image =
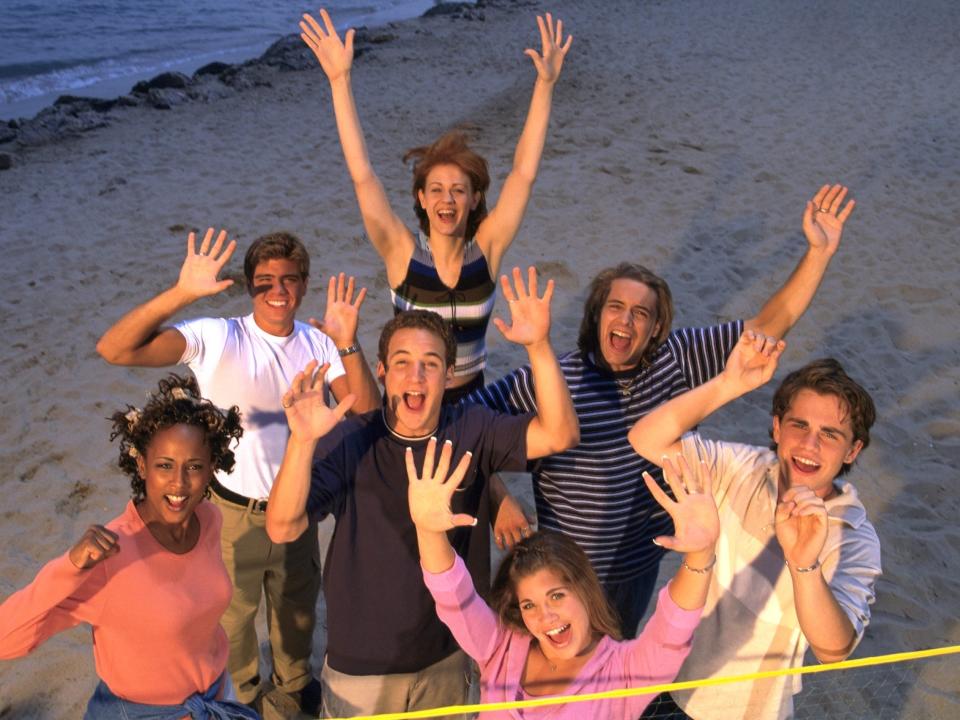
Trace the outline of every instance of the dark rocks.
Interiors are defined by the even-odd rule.
[[[0,144],[6,143],[16,139],[18,133],[19,123],[16,121],[11,121],[8,123],[0,126]]]
[[[146,103],[153,108],[163,110],[168,110],[177,105],[183,104],[189,100],[189,96],[187,92],[181,89],[169,88],[150,88],[146,95]]]
[[[12,167],[13,163],[13,156],[8,153],[0,153],[0,171],[8,170]]]
[[[0,143],[15,143],[21,146],[41,145],[107,125],[115,114],[133,108],[167,110],[191,102],[206,102],[222,98],[250,88],[271,86],[278,72],[320,70],[313,54],[296,33],[281,38],[268,48],[260,58],[236,65],[213,61],[195,71],[191,77],[179,72],[166,72],[135,84],[128,94],[110,100],[63,95],[53,105],[39,112],[34,118],[0,123]],[[365,28],[359,28],[355,40],[355,57],[359,58],[373,46],[394,40],[397,36],[387,31],[372,32]],[[451,17],[458,17],[471,12],[470,7],[461,8],[455,3]]]
[[[64,111],[75,115],[81,112],[106,112],[113,108],[117,103],[118,99],[107,99],[66,95],[60,95],[54,103],[54,107],[61,107]]]
[[[23,122],[18,129],[18,141],[24,145],[40,145],[56,140],[62,137],[75,135],[108,125],[109,119],[106,113],[97,112],[87,103],[64,103],[46,108],[38,113],[33,119]]]
[[[464,2],[447,2],[433,6],[423,13],[421,17],[445,17],[452,19],[479,20],[482,21],[486,20],[484,14],[477,4]]]
[[[207,75],[220,75],[232,67],[230,64],[222,62],[211,62],[196,70],[193,75],[194,80]]]
[[[269,47],[260,58],[259,61],[269,66],[276,67],[285,71],[296,71],[316,68],[318,64],[312,52],[297,34],[291,34],[281,38]]]
[[[152,89],[186,89],[191,84],[191,78],[183,73],[177,72],[165,72],[147,81],[138,82],[130,91],[135,94],[146,94]]]

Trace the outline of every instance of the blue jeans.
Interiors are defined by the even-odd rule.
[[[603,586],[608,598],[616,611],[621,621],[621,632],[624,639],[631,639],[636,637],[639,623],[645,612],[652,596],[658,575],[659,565],[657,564],[644,573],[626,581],[612,583],[607,581]]]
[[[194,693],[181,704],[175,705],[148,705],[121,699],[101,680],[89,702],[83,720],[178,720],[186,715],[195,720],[259,720],[260,716],[248,707],[232,701],[216,699],[225,678],[225,673],[203,693]]]

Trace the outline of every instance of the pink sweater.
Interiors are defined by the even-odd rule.
[[[76,569],[66,554],[46,564],[31,584],[10,596],[0,607],[0,659],[24,656],[56,633],[84,622],[92,626],[96,673],[115,694],[130,701],[151,704],[179,704],[194,692],[206,690],[225,670],[229,644],[219,622],[231,598],[232,588],[222,561],[219,538],[222,520],[218,508],[204,501],[195,509],[202,529],[196,547],[181,556],[162,548],[145,526],[131,501],[123,513],[106,526],[118,534],[120,552],[87,570]]]
[[[531,643],[531,636],[502,628],[495,614],[476,593],[471,579],[459,555],[452,569],[440,574],[423,573],[425,582],[437,605],[438,616],[449,628],[463,650],[479,664],[481,677],[481,702],[507,702],[532,698],[521,689],[520,682]],[[660,593],[656,611],[636,640],[617,642],[605,635],[578,676],[563,694],[574,695],[672,682],[689,651],[693,632],[699,622],[701,610],[687,611],[676,606],[665,587]],[[647,695],[525,709],[482,713],[484,720],[528,719],[549,720],[613,719],[635,720],[654,697]]]

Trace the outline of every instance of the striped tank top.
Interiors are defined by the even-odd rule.
[[[494,305],[496,285],[491,277],[485,257],[477,244],[471,241],[466,245],[459,280],[454,288],[447,287],[440,278],[429,247],[422,241],[416,244],[405,278],[396,288],[390,290],[395,313],[415,309],[430,310],[438,313],[451,325],[457,344],[455,376],[466,376],[482,371],[486,365],[486,351],[485,336]]]

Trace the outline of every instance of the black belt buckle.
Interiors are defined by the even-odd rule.
[[[268,500],[249,498],[233,491],[225,487],[214,478],[211,482],[211,488],[214,493],[224,500],[246,508],[253,514],[262,514],[266,512]]]

